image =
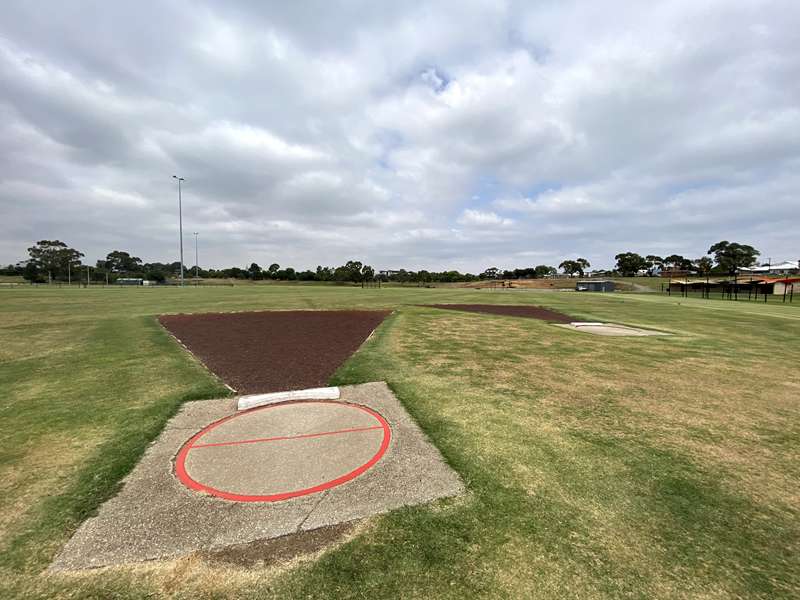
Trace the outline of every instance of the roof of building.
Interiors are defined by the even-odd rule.
[[[762,266],[752,267],[741,267],[740,270],[750,272],[761,272],[766,273],[778,270],[783,270],[796,269],[800,268],[797,261],[784,261],[779,263]]]

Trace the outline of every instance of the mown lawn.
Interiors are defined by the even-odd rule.
[[[329,287],[254,286],[188,289],[0,289],[0,415],[4,442],[0,447],[0,598],[296,597],[796,597],[800,584],[800,351],[800,306],[671,298],[658,295],[612,295],[399,288],[369,290]],[[41,573],[78,524],[108,496],[182,401],[223,396],[226,390],[178,347],[158,326],[153,316],[162,313],[284,308],[350,308],[397,308],[367,345],[335,375],[337,384],[386,379],[471,490],[466,497],[398,511],[363,523],[347,542],[319,556],[278,567],[244,567],[207,562],[197,557],[68,576]],[[580,318],[652,326],[675,334],[659,338],[601,338],[565,330],[538,321],[437,310],[416,305],[443,302],[533,303],[561,310]]]

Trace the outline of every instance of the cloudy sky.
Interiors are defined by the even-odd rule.
[[[797,216],[800,203],[800,7],[797,1],[687,0],[657,2],[604,1],[444,2],[321,2],[81,1],[3,1],[0,15],[0,263],[17,262],[34,240],[59,238],[85,252],[91,262],[113,249],[128,250],[146,260],[178,260],[177,195],[172,173],[185,177],[183,211],[187,255],[198,231],[202,266],[278,263],[303,268],[361,258],[379,268],[455,268],[476,272],[490,266],[525,267],[584,255],[595,266],[611,266],[618,251],[699,256],[720,238],[752,244],[773,260],[798,258]]]

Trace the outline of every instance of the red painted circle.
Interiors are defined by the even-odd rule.
[[[229,500],[241,502],[274,502],[307,495],[323,491],[345,483],[359,476],[376,464],[387,451],[391,438],[391,430],[388,423],[381,414],[365,406],[336,401],[307,401],[299,400],[279,403],[255,408],[232,415],[214,422],[204,428],[187,441],[177,454],[175,464],[176,475],[181,482],[191,489]],[[379,449],[370,459],[351,471],[334,479],[307,488],[265,495],[251,495],[228,492],[201,483],[192,478],[187,471],[185,462],[188,454],[202,437],[217,427],[233,419],[244,417],[254,412],[297,404],[332,404],[360,410],[374,417],[383,432],[383,436]],[[328,435],[324,433],[311,435]]]

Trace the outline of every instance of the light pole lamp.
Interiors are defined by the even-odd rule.
[[[182,206],[181,187],[181,183],[185,179],[173,174],[173,178],[177,180],[178,186],[179,214],[179,227],[180,249],[180,285],[184,286],[184,265],[183,248],[182,225]]]

